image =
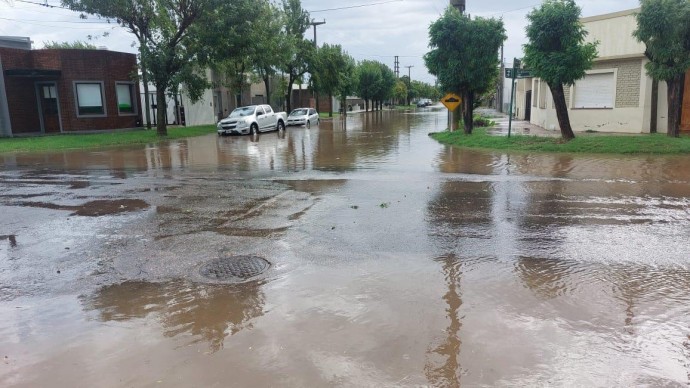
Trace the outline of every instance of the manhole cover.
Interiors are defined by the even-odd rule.
[[[266,260],[257,256],[231,256],[214,260],[203,265],[199,271],[201,275],[212,280],[223,281],[242,281],[259,275],[265,271],[270,267],[270,263]]]

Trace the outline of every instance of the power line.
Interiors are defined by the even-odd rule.
[[[13,0],[15,1],[23,3],[31,4],[41,6],[48,8],[57,8],[61,9],[72,10],[71,9],[64,7],[61,6],[48,4],[47,0],[43,3],[36,2],[25,0]]]
[[[341,7],[326,9],[307,11],[310,13],[314,13],[331,11],[342,10],[357,8],[368,7],[378,5],[391,3],[396,2],[405,1],[403,0],[388,0],[390,1],[376,2],[378,3],[365,4],[350,6]]]
[[[63,26],[58,26],[38,23],[32,22],[28,22],[24,20],[20,20],[5,18],[0,17],[0,20],[4,20],[32,25],[35,25],[45,27],[57,28],[80,29],[88,30],[103,29],[113,29],[117,27],[117,25],[96,27],[85,27]],[[45,22],[51,23],[51,21],[47,21]]]

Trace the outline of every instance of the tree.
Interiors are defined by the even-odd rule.
[[[684,91],[685,75],[690,66],[690,2],[686,0],[641,0],[641,8],[637,16],[638,28],[633,34],[638,40],[646,45],[646,55],[650,61],[645,65],[647,72],[654,80],[667,82],[668,117],[668,136],[679,137]]]
[[[405,100],[408,94],[407,84],[405,82],[400,79],[398,79],[395,84],[393,91],[393,98],[398,102],[402,100],[403,101]]]
[[[504,26],[502,20],[479,18],[472,19],[452,7],[448,7],[443,16],[432,24],[429,30],[431,51],[424,56],[425,62],[431,74],[436,75],[443,89],[450,92],[458,93],[463,99],[462,106],[453,114],[456,115],[462,109],[465,133],[471,134],[473,129],[474,97],[493,87],[499,68],[499,59],[497,53],[501,45],[506,38]],[[452,121],[453,129],[457,122],[455,117]]]
[[[393,90],[395,86],[396,80],[395,74],[387,65],[377,61],[376,63],[379,67],[381,71],[381,81],[378,85],[373,97],[377,103],[379,111],[381,109],[384,101],[390,98],[393,94]]]
[[[351,77],[352,68],[348,67],[348,55],[343,52],[340,45],[332,45],[324,44],[316,53],[312,62],[313,71],[312,76],[318,89],[317,91],[327,94],[332,101],[332,96],[338,94],[342,82],[350,82],[347,78]],[[332,117],[332,108],[329,112],[329,117]]]
[[[175,90],[180,83],[184,83],[192,101],[197,101],[208,84],[198,71],[199,60],[203,57],[198,52],[204,46],[198,43],[198,39],[204,35],[204,31],[212,30],[217,34],[220,29],[213,29],[222,20],[234,14],[236,4],[240,1],[205,0],[62,0],[63,4],[73,10],[115,19],[137,37],[140,45],[140,61],[146,75],[150,77],[156,88],[158,104],[164,108],[166,93],[169,89]],[[157,109],[157,133],[162,136],[167,136],[166,109]]]
[[[285,52],[284,46],[285,42],[284,20],[281,10],[268,1],[262,0],[256,4],[255,9],[256,16],[248,44],[250,48],[249,58],[257,75],[263,80],[266,90],[266,103],[271,105],[271,93],[270,80],[276,73],[276,66],[285,61],[283,57]]]
[[[97,48],[96,46],[90,43],[79,41],[78,40],[71,42],[64,42],[50,41],[44,42],[44,49],[81,49],[96,50]]]
[[[569,140],[575,137],[571,127],[563,88],[564,84],[573,85],[577,79],[582,78],[587,70],[591,68],[594,59],[597,55],[596,47],[597,43],[585,43],[584,40],[587,33],[579,20],[581,9],[575,4],[574,0],[545,0],[541,7],[533,9],[527,16],[529,23],[526,30],[529,43],[524,46],[525,55],[524,62],[534,75],[547,83],[551,91],[563,140]]]
[[[369,107],[369,101],[373,99],[379,89],[383,79],[381,72],[381,67],[374,61],[368,60],[364,60],[357,66],[357,82],[356,90],[359,95],[365,102],[365,111],[368,111]]]
[[[304,36],[310,25],[310,21],[308,12],[302,8],[300,0],[283,0],[284,26],[285,36],[284,47],[286,60],[279,66],[288,77],[286,96],[287,111],[291,112],[291,101],[292,87],[295,81],[302,78],[302,76],[308,72],[312,58],[315,49],[313,43],[305,39]]]
[[[356,89],[356,62],[352,57],[345,53],[343,53],[343,65],[339,73],[340,79],[336,93],[340,97],[342,114],[346,117],[348,108],[346,105],[347,101],[347,97],[354,93]]]

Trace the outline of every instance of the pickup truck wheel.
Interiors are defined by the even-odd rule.
[[[311,125],[311,123],[309,119],[307,119],[306,124],[307,125],[305,125],[307,129],[309,129]]]
[[[279,131],[283,131],[285,130],[285,126],[283,122],[284,121],[278,121],[277,126],[277,130]]]
[[[250,127],[250,134],[253,135],[257,135],[258,133],[258,125],[256,124],[252,124]]]

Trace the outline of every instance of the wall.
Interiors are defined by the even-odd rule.
[[[31,50],[0,48],[0,55],[4,70],[59,70],[61,75],[48,77],[20,76],[5,76],[5,89],[8,96],[8,105],[13,133],[33,133],[41,131],[40,116],[36,92],[36,82],[56,82],[62,128],[64,132],[75,131],[128,128],[137,127],[141,117],[139,106],[136,114],[118,114],[116,91],[116,82],[131,82],[133,74],[136,74],[136,55],[102,50],[74,50],[70,49],[48,50]],[[105,117],[77,117],[77,112],[74,81],[96,81],[103,82]],[[138,85],[134,84],[133,100],[137,102]]]
[[[644,53],[645,49],[644,45],[631,36],[637,27],[635,14],[640,9],[632,9],[619,12],[589,17],[580,19],[588,33],[585,39],[588,42],[600,41],[597,47],[599,59],[613,59],[623,57],[638,57]]]

